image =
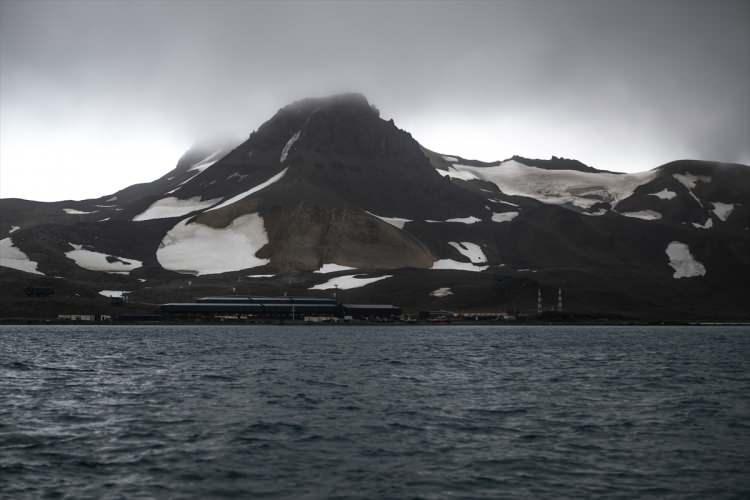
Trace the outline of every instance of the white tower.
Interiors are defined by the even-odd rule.
[[[557,308],[558,312],[562,312],[563,310],[563,304],[562,289],[560,288],[558,288],[558,295]]]
[[[542,314],[543,309],[542,304],[542,293],[541,288],[538,289],[537,304],[537,312],[538,314]]]

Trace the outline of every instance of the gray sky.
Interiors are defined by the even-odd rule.
[[[180,154],[197,139],[226,134],[246,136],[286,103],[299,98],[342,91],[361,91],[390,118],[430,149],[485,160],[503,159],[512,155],[573,157],[599,168],[623,171],[645,170],[674,159],[693,158],[750,163],[750,2],[743,0],[549,0],[430,2],[346,2],[156,1],[82,1],[0,0],[0,196],[46,200],[92,197],[156,178],[172,168]]]

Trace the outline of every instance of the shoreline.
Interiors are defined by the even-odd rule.
[[[305,327],[367,327],[371,326],[408,327],[419,327],[430,326],[434,327],[467,326],[650,326],[750,326],[750,320],[742,321],[717,321],[713,320],[699,321],[634,321],[557,321],[553,322],[535,321],[462,321],[442,322],[416,321],[412,322],[396,321],[381,321],[317,322],[293,321],[259,321],[255,322],[245,321],[118,321],[97,322],[93,321],[17,320],[4,321],[0,318],[0,327],[5,326],[282,326]]]

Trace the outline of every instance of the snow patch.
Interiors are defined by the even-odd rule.
[[[12,226],[8,233],[9,234],[11,234],[21,229],[20,226]]]
[[[283,163],[287,158],[288,154],[295,143],[299,138],[301,134],[301,130],[295,133],[287,142],[283,148],[280,157],[280,163]]]
[[[651,193],[648,195],[653,196],[654,196],[660,199],[665,200],[670,200],[676,197],[677,195],[675,192],[665,188],[665,189],[655,193]]]
[[[608,210],[604,209],[599,209],[598,210],[591,212],[584,211],[580,213],[588,216],[601,216],[606,214]]]
[[[487,200],[489,201],[498,204],[503,204],[515,207],[519,207],[519,205],[518,204],[506,201],[493,198],[491,198]]]
[[[454,248],[462,255],[469,259],[472,264],[482,264],[487,262],[486,256],[479,245],[471,242],[448,242]]]
[[[166,192],[166,194],[172,194],[181,189],[181,187],[189,182],[198,176],[204,171],[200,170],[196,172],[197,173],[191,175],[186,179],[181,182],[173,189]]]
[[[434,262],[431,269],[436,270],[458,270],[474,272],[480,272],[486,270],[489,266],[477,266],[471,263],[459,262],[452,259],[441,259]]]
[[[187,169],[187,172],[196,171],[199,173],[201,173],[216,163],[229,153],[230,150],[226,149],[220,149],[210,154],[202,160],[201,160]]]
[[[643,220],[658,220],[662,218],[662,216],[660,213],[653,210],[641,210],[643,211],[621,212],[619,214],[626,217],[635,218]]]
[[[715,214],[722,222],[726,222],[728,218],[731,214],[735,207],[735,205],[726,203],[718,202],[712,202],[714,215]]]
[[[666,253],[669,259],[669,264],[675,271],[673,277],[676,279],[704,276],[706,272],[704,265],[696,260],[691,253],[687,244],[681,242],[673,241],[666,247]]]
[[[166,194],[172,194],[180,189],[184,185],[191,181],[217,162],[225,157],[231,150],[231,148],[224,148],[216,151],[210,154],[202,160],[193,165],[185,171],[185,173],[196,172],[181,182],[173,189],[167,192]]]
[[[320,269],[313,272],[323,274],[342,271],[347,271],[357,269],[354,267],[345,266],[333,263],[328,263],[322,265]]]
[[[30,259],[24,252],[14,245],[10,236],[0,240],[0,267],[11,268],[28,273],[40,275],[45,275],[37,269],[38,263]]]
[[[429,295],[435,297],[445,297],[450,295],[454,295],[450,287],[443,287],[432,291]]]
[[[97,210],[91,211],[83,211],[71,208],[63,208],[63,210],[66,214],[75,215],[82,215],[94,213],[98,212]]]
[[[153,203],[143,212],[133,218],[132,221],[141,221],[165,218],[180,217],[192,212],[205,209],[222,200],[219,198],[202,201],[201,196],[198,196],[187,199],[179,199],[175,197],[169,197],[160,199]]]
[[[258,278],[256,279],[265,278],[270,278],[275,277],[275,274],[258,274],[256,275],[247,275],[248,278]]]
[[[217,210],[233,204],[253,194],[262,190],[283,178],[288,169],[284,167],[284,169],[267,180],[244,192],[243,192],[208,210],[209,211]]]
[[[80,267],[91,271],[104,272],[115,274],[126,274],[135,269],[142,267],[142,262],[137,260],[107,254],[90,250],[83,249],[83,245],[67,243],[74,249],[65,253],[66,257],[74,261]]]
[[[195,222],[189,224],[187,218],[170,229],[162,240],[156,253],[156,257],[162,268],[184,274],[202,275],[215,274],[257,267],[267,264],[269,259],[256,258],[255,254],[269,242],[262,217],[255,213],[236,218],[225,228],[215,228]]]
[[[688,172],[681,174],[673,174],[673,177],[684,186],[688,189],[691,190],[695,188],[698,182],[708,183],[712,180],[710,176],[694,175]]]
[[[712,180],[710,176],[706,176],[694,175],[687,172],[682,174],[673,174],[673,177],[685,187],[688,191],[691,197],[703,208],[703,204],[693,191],[698,182],[708,183]]]
[[[632,195],[636,188],[650,181],[659,173],[655,170],[641,173],[629,174],[619,174],[592,172],[583,172],[575,170],[551,170],[527,166],[514,160],[509,160],[493,167],[475,167],[456,164],[457,169],[474,174],[480,179],[494,184],[506,195],[530,197],[547,204],[571,204],[577,207],[586,209],[604,201],[612,206]]]
[[[460,180],[469,181],[479,179],[476,175],[470,172],[458,170],[452,167],[447,170],[435,169],[441,176]]]
[[[367,211],[368,214],[373,216],[399,229],[403,230],[406,223],[414,221],[410,219],[395,217],[386,217],[377,215],[371,212]]]
[[[310,290],[326,290],[336,288],[344,290],[359,288],[391,277],[393,275],[386,275],[368,278],[363,275],[346,275],[333,278],[324,283],[316,285],[310,288]]]
[[[130,291],[112,290],[102,290],[98,292],[99,294],[105,297],[114,298],[123,298],[123,296],[133,292]]]
[[[110,217],[106,217],[106,218],[101,219],[96,222],[105,222],[110,220]]]
[[[442,157],[445,161],[450,163],[454,163],[459,161],[458,158],[450,156],[442,156]]]
[[[475,224],[473,223],[479,222],[482,220],[478,218],[473,216],[468,216],[470,217],[458,218],[454,218],[445,220],[445,222],[451,223]]]
[[[491,220],[494,222],[500,223],[512,221],[514,219],[520,214],[516,211],[509,211],[511,212],[493,213]]]
[[[709,229],[713,227],[713,221],[714,220],[709,217],[705,223],[701,224],[693,222],[692,224],[695,228],[702,229]]]
[[[117,196],[113,196],[108,199],[104,201],[107,202],[113,202],[118,200],[118,198]]]

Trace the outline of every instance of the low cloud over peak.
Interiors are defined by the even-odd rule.
[[[532,157],[566,156],[609,170],[644,170],[673,159],[685,157],[739,162],[750,160],[747,87],[750,82],[750,4],[742,1],[601,2],[573,0],[552,3],[532,0],[489,3],[441,2],[386,3],[294,2],[269,3],[207,2],[3,2],[0,6],[0,195],[43,199],[84,197],[154,178],[169,170],[188,146],[205,137],[246,136],[286,104],[303,98],[355,90],[430,149],[493,161],[516,154]],[[73,171],[77,181],[65,181]]]

